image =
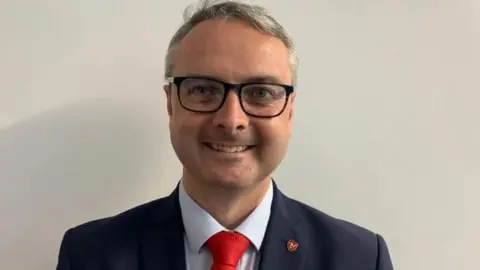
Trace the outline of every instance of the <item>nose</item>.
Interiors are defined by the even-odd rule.
[[[215,113],[214,120],[214,125],[218,128],[222,129],[226,132],[231,133],[236,133],[241,131],[247,128],[249,124],[249,118],[242,109],[238,95],[234,91],[230,91],[227,95],[226,99],[224,103],[220,109]]]

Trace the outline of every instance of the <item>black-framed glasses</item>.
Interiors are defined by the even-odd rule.
[[[195,77],[168,77],[167,82],[175,85],[177,89],[178,99],[182,107],[187,110],[200,113],[212,113],[218,111],[224,103],[229,92],[234,91],[238,95],[241,107],[246,114],[254,117],[269,118],[275,117],[283,113],[287,104],[288,98],[294,91],[294,86],[272,83],[255,82],[249,83],[233,84],[210,78],[197,76]]]

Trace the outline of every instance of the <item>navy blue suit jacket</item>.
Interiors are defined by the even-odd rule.
[[[63,237],[58,258],[57,270],[186,270],[184,243],[184,231],[178,199],[178,187],[171,195],[137,207],[113,217],[92,221],[68,230]],[[260,270],[392,270],[393,268],[389,253],[385,242],[381,236],[353,224],[337,219],[283,195],[275,186],[270,220],[260,253]],[[290,239],[299,244],[296,250],[287,249],[287,244]]]

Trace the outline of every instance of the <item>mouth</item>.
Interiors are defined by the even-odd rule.
[[[217,152],[224,153],[243,153],[248,151],[254,148],[256,146],[252,145],[232,145],[213,143],[203,143],[206,147]]]

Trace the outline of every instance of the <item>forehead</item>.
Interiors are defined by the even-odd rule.
[[[173,76],[200,75],[206,75],[216,77],[231,82],[242,82],[254,77],[275,77],[279,82],[290,84],[292,80],[288,50],[281,40],[269,35],[262,33],[245,23],[237,20],[208,20],[197,25],[192,30],[181,42],[177,54],[174,58]]]

